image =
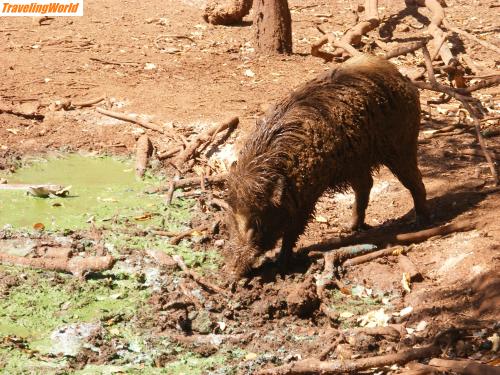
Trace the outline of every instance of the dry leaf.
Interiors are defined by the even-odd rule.
[[[43,231],[45,229],[45,225],[42,223],[35,223],[33,226],[34,229],[38,231]]]
[[[410,281],[410,276],[408,273],[404,272],[403,272],[402,276],[402,280],[401,281],[403,289],[409,293],[410,292],[411,292],[410,286],[411,280]]]

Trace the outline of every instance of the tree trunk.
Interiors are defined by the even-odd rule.
[[[261,54],[288,54],[292,53],[292,36],[291,17],[287,0],[254,0],[254,24],[255,30],[256,51]]]

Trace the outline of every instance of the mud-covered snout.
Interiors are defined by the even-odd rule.
[[[234,275],[231,275],[236,278],[240,278],[248,275],[255,261],[262,252],[258,242],[258,229],[253,225],[249,216],[242,213],[233,211],[230,215],[229,219],[230,241],[231,250],[228,263],[230,272]]]

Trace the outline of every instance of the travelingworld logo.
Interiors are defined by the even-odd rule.
[[[20,0],[12,0],[10,1],[0,1],[0,16],[83,16],[83,0],[62,0],[58,1],[48,0],[38,0],[34,1]]]

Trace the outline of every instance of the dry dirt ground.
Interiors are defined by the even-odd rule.
[[[250,128],[265,107],[308,79],[333,66],[309,55],[309,44],[321,36],[316,27],[341,33],[354,22],[348,1],[290,0],[293,22],[294,55],[278,57],[259,57],[254,54],[250,16],[241,26],[221,27],[205,24],[201,18],[203,2],[199,0],[178,0],[166,2],[109,0],[104,2],[85,1],[84,18],[57,18],[34,26],[30,18],[0,18],[0,103],[29,111],[39,108],[44,119],[33,119],[0,113],[0,168],[15,165],[15,158],[52,151],[94,151],[113,154],[133,153],[137,134],[135,126],[99,115],[93,108],[67,111],[51,111],[44,107],[56,100],[69,99],[80,101],[106,94],[114,110],[152,115],[155,119],[183,127],[221,121],[235,115],[241,119],[238,137]],[[363,340],[342,342],[329,358],[354,358],[396,352],[418,344],[431,342],[436,333],[455,327],[456,337],[443,354],[447,358],[472,358],[488,362],[498,357],[486,340],[499,330],[500,302],[499,252],[500,248],[500,199],[497,193],[482,193],[493,184],[483,157],[461,155],[461,149],[478,147],[472,129],[426,139],[432,131],[457,122],[458,103],[435,106],[427,105],[430,93],[422,93],[424,118],[421,136],[420,161],[435,225],[457,220],[478,221],[477,229],[433,238],[412,247],[408,255],[420,272],[422,278],[412,283],[408,293],[401,283],[403,270],[398,257],[383,258],[340,272],[341,292],[332,291],[331,298],[342,305],[333,320],[314,309],[303,318],[292,314],[290,301],[297,288],[307,287],[309,277],[322,271],[322,261],[312,262],[305,258],[285,275],[276,274],[272,266],[267,266],[248,283],[236,285],[228,302],[219,296],[207,296],[211,308],[207,310],[212,322],[224,321],[230,327],[229,344],[247,351],[235,372],[250,373],[265,366],[314,356],[337,337],[335,329],[356,326],[361,315],[369,311],[360,301],[373,303],[371,310],[383,310],[403,332],[403,338],[398,343],[367,337]],[[375,228],[370,231],[413,232],[410,195],[387,170],[382,169],[376,180],[367,214],[367,222]],[[499,46],[498,1],[448,0],[447,17],[454,24]],[[353,195],[325,195],[318,204],[316,216],[301,240],[302,244],[318,243],[340,235],[347,236]],[[211,343],[199,345],[184,337],[181,322],[188,319],[184,307],[171,313],[172,289],[167,289],[151,298],[156,316],[138,316],[143,325],[160,335],[177,335],[180,342],[207,357],[217,353],[218,346]],[[425,32],[428,13],[422,9],[417,17],[403,13],[404,1],[381,0],[382,34],[389,43],[413,41]],[[493,52],[452,33],[449,44],[457,55],[468,55],[481,71],[487,73],[498,69],[499,59]],[[477,93],[493,116],[499,116],[498,87]],[[421,60],[417,57],[407,56],[395,60],[403,71]],[[499,150],[499,135],[486,139],[491,150]],[[224,278],[214,272],[209,278],[222,286]],[[497,120],[483,124],[491,131],[499,128]],[[156,148],[162,150],[166,146],[152,132]],[[410,314],[398,317],[398,312],[407,307],[413,308]],[[155,362],[160,367],[169,361],[168,355]],[[399,373],[397,368],[384,368],[383,373]],[[221,326],[216,326],[213,332],[222,333]]]

